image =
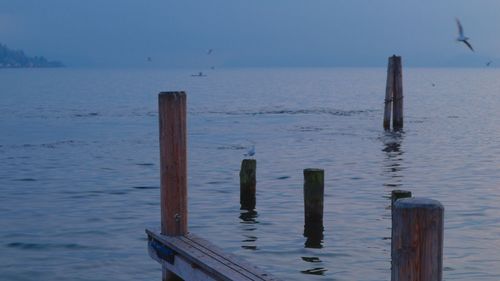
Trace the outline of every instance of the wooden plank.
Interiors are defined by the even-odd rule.
[[[188,229],[187,206],[187,159],[186,155],[187,151],[186,144],[187,140],[186,131],[186,94],[183,92],[163,92],[158,95],[159,103],[159,133],[160,155],[161,195],[161,230],[163,234],[174,236],[186,234]]]
[[[191,243],[195,243],[199,246],[198,249],[208,254],[216,256],[226,264],[231,267],[235,270],[242,272],[244,271],[248,272],[247,276],[254,278],[251,280],[277,281],[277,279],[268,273],[257,267],[253,265],[247,261],[238,256],[228,253],[223,252],[223,250],[214,245],[208,241],[200,237],[193,234],[188,234],[180,239],[187,239],[191,241]]]
[[[234,280],[251,281],[266,281],[277,280],[275,278],[238,257],[226,253],[209,242],[199,237],[192,234],[188,234],[184,236],[172,237],[162,235],[150,230],[146,230],[150,239],[155,240],[176,252],[176,260],[181,257],[196,267],[205,272],[208,276],[212,276],[216,280],[220,280],[229,281]],[[186,276],[180,276],[184,278]]]
[[[208,274],[200,268],[194,267],[193,268],[193,264],[181,256],[180,255],[176,256],[172,264],[161,258],[156,255],[155,251],[152,250],[150,246],[148,248],[151,257],[155,260],[160,263],[165,270],[165,272],[174,273],[178,276],[183,276],[184,280],[195,281],[218,281],[214,277]],[[170,278],[176,278],[174,277],[167,277]]]
[[[172,237],[161,235],[154,233],[147,233],[154,239],[176,252],[176,257],[179,256],[186,260],[217,280],[230,281],[234,280],[251,281],[251,279],[237,271],[214,259],[182,240],[180,236]]]

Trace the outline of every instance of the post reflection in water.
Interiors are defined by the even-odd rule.
[[[256,242],[258,238],[255,233],[257,229],[256,225],[260,222],[257,221],[258,215],[257,211],[253,210],[241,210],[239,217],[241,221],[240,223],[244,232],[244,237],[241,248],[249,250],[257,250]]]
[[[304,231],[303,235],[306,239],[305,244],[304,243],[305,248],[318,249],[323,249],[323,241],[324,235],[323,237],[324,227],[322,221],[320,222],[310,223],[304,225]],[[300,271],[301,273],[311,275],[323,275],[328,270],[321,266],[322,262],[319,257],[311,256],[304,256],[300,258],[308,264],[312,264],[312,268]]]
[[[387,191],[388,195],[383,197],[388,198],[388,203],[385,209],[390,211],[382,217],[391,221],[392,213],[391,207],[392,203],[392,190],[402,189],[403,183],[403,178],[402,171],[404,170],[403,159],[404,152],[402,149],[402,144],[404,137],[404,131],[399,130],[397,131],[385,131],[381,139],[383,143],[383,147],[382,151],[385,152],[385,158],[383,162],[383,175],[388,177],[383,186],[389,188]],[[393,238],[389,235],[388,237],[383,237],[384,240],[390,240]]]
[[[404,138],[404,131],[387,131],[382,138],[384,145],[382,150],[386,155],[383,165],[384,171],[384,175],[389,176],[387,181],[383,186],[393,189],[399,189],[402,185],[402,176],[401,172],[404,168],[402,165],[404,151],[400,148]]]

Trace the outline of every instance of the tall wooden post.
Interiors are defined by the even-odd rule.
[[[402,64],[400,56],[393,56],[394,62],[394,80],[393,103],[393,130],[399,130],[403,128],[403,92],[402,69]]]
[[[161,187],[160,195],[161,199],[161,234],[171,236],[179,236],[187,234],[188,229],[187,206],[187,164],[186,103],[186,94],[183,92],[163,92],[159,94],[159,133],[160,155],[160,165]],[[163,268],[162,281],[168,281],[179,280],[176,275]]]
[[[394,130],[399,130],[403,128],[403,92],[402,69],[401,57],[394,55],[388,58],[388,64],[387,75],[386,90],[385,101],[383,126],[385,130],[390,130],[391,110],[391,104],[392,106],[392,113],[393,123],[392,125]]]
[[[386,90],[385,101],[383,126],[385,130],[390,130],[390,126],[391,114],[393,97],[394,81],[394,59],[392,59],[396,56],[391,56],[393,57],[389,57],[388,62],[387,73]]]
[[[320,169],[312,169],[310,168],[303,171],[304,177],[304,185],[303,189],[304,195],[304,215],[305,220],[304,229],[304,236],[308,238],[306,242],[306,247],[315,248],[321,248],[321,241],[323,237],[323,220],[324,198],[324,170]]]
[[[256,159],[244,159],[241,164],[240,177],[240,202],[241,208],[239,209],[246,210],[254,210],[256,205]]]
[[[443,231],[443,225],[444,209],[439,201],[422,198],[406,198],[397,200],[394,205],[392,225],[393,233],[391,254],[392,260],[391,281],[442,281]]]

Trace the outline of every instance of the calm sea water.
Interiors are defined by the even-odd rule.
[[[186,90],[188,95],[190,230],[230,252],[240,255],[284,280],[388,280],[390,273],[390,214],[388,197],[392,189],[410,189],[414,195],[440,200],[445,207],[444,275],[446,280],[500,280],[500,132],[498,122],[500,118],[500,69],[404,69],[405,105],[405,128],[403,134],[387,133],[381,130],[386,69],[382,68],[364,69],[248,69],[214,70],[205,77],[190,77],[191,71],[130,70],[64,69],[0,70],[0,280],[160,280],[161,268],[147,255],[145,227],[159,227],[159,179],[157,93],[168,90]],[[303,233],[302,169],[311,167],[325,169],[325,230],[321,249],[306,248]],[[257,214],[250,218],[239,211],[239,168],[245,150],[253,144],[257,147]]]

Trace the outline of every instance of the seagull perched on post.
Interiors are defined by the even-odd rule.
[[[255,145],[252,145],[250,149],[248,150],[246,154],[243,155],[245,156],[250,156],[250,157],[255,155]]]
[[[462,42],[467,45],[467,46],[470,50],[474,52],[474,50],[470,43],[467,41],[469,38],[464,36],[463,28],[458,18],[456,18],[456,22],[458,27],[459,35],[457,39],[457,41]]]

